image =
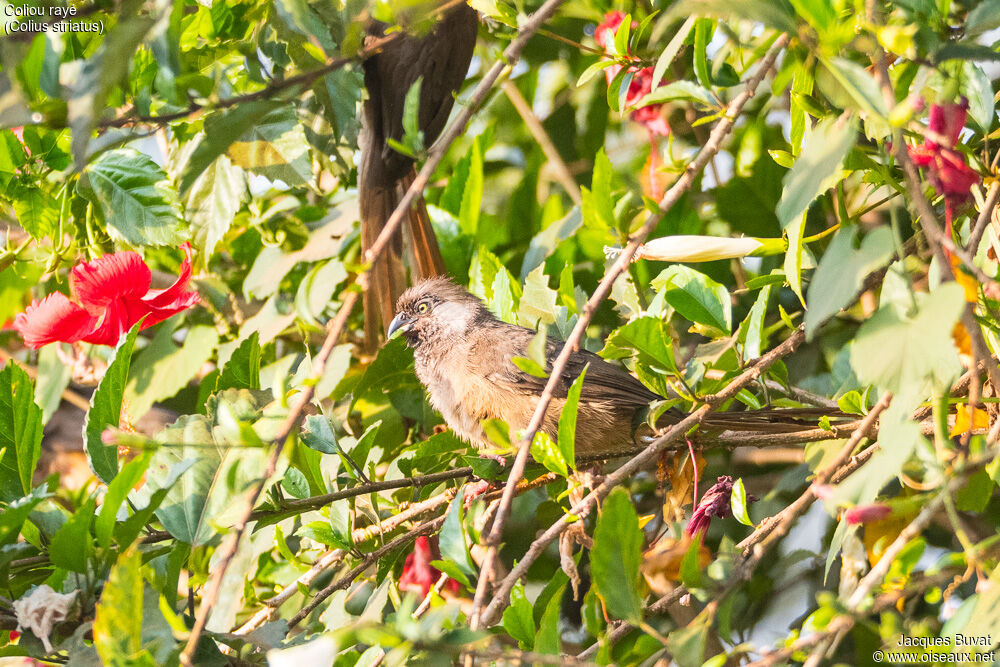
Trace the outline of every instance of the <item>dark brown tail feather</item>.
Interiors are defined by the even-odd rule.
[[[397,233],[383,253],[373,263],[369,273],[369,283],[364,298],[366,349],[375,350],[381,333],[391,320],[394,314],[395,299],[406,289],[406,275],[403,260],[403,247],[401,235]],[[360,202],[362,249],[366,251],[373,246],[395,207],[398,200],[395,188],[374,187],[361,189]]]
[[[818,427],[819,420],[823,417],[828,417],[833,424],[857,419],[857,415],[850,415],[835,409],[815,408],[773,408],[770,409],[718,412],[707,415],[703,421],[703,429],[716,432],[728,430],[761,433],[792,433]],[[671,410],[664,414],[658,422],[658,427],[662,428],[676,423],[686,415],[676,410]]]
[[[423,197],[419,195],[409,213],[407,229],[409,233],[409,240],[414,262],[412,274],[414,281],[445,274],[446,270],[440,250]],[[416,176],[416,170],[415,165],[399,184],[400,197],[410,187]]]
[[[369,285],[364,297],[366,347],[371,351],[375,349],[383,331],[394,316],[395,302],[407,286],[407,273],[403,258],[404,235],[412,258],[410,274],[414,281],[444,274],[445,267],[423,198],[419,196],[409,211],[402,227],[403,233],[397,233],[390,244],[371,267]],[[363,252],[372,247],[406,190],[414,180],[416,173],[415,167],[399,182],[389,187],[369,186],[365,182],[360,193],[360,208]]]

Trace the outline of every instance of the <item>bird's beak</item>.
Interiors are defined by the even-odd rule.
[[[400,312],[394,317],[389,326],[387,332],[387,338],[391,340],[396,337],[397,334],[403,334],[407,333],[413,324],[412,320],[408,319],[404,313]]]

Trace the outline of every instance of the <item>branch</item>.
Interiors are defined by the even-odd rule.
[[[375,242],[363,256],[364,264],[368,266],[385,251],[417,196],[421,193],[450,146],[461,134],[474,113],[484,101],[494,86],[519,58],[522,51],[530,38],[554,13],[563,0],[548,0],[519,29],[518,34],[505,50],[502,56],[483,77],[466,104],[447,127],[430,152],[428,158],[386,222]],[[187,667],[192,666],[192,658],[212,608],[217,601],[222,580],[236,554],[239,543],[246,531],[253,509],[263,490],[266,480],[272,476],[285,442],[299,425],[306,406],[311,401],[316,382],[309,382],[297,397],[287,418],[272,441],[275,448],[268,462],[262,479],[249,490],[245,497],[243,510],[221,546],[219,564],[209,577],[208,586],[186,644],[180,656],[180,662]],[[346,325],[349,316],[359,299],[359,289],[348,289],[340,308],[328,327],[328,334],[320,351],[314,360],[312,378],[317,380],[322,376],[327,360]],[[367,290],[367,268],[356,277],[357,286]]]
[[[706,397],[706,403],[674,425],[642,451],[605,479],[601,484],[574,506],[531,544],[527,552],[498,587],[491,602],[482,612],[482,623],[487,626],[498,617],[507,600],[515,582],[525,575],[529,567],[543,552],[571,523],[583,518],[615,487],[656,458],[670,442],[680,438],[694,426],[698,424],[719,405],[731,399],[745,386],[757,380],[764,371],[779,359],[792,353],[805,338],[804,329],[800,327],[787,339],[755,362],[719,393]]]
[[[632,236],[583,309],[577,322],[554,362],[546,385],[524,435],[517,445],[518,450],[508,478],[515,483],[523,475],[532,439],[542,423],[556,386],[564,372],[570,356],[578,349],[587,327],[597,308],[610,293],[614,281],[627,270],[637,249],[672,207],[692,186],[697,175],[720,149],[722,142],[732,129],[734,122],[771,68],[789,38],[781,34],[777,39],[744,90],[732,102],[713,130],[708,141],[678,180],[665,194],[657,212],[651,213],[637,233]],[[500,590],[487,610],[486,618],[480,616],[495,565],[505,522],[510,511],[512,496],[506,493],[502,499],[496,520],[485,540],[487,550],[477,587],[470,623],[472,630],[487,624],[491,611],[494,615],[508,594],[511,584],[501,585]],[[699,418],[682,420],[681,424],[693,425],[706,415],[712,407],[706,406],[694,414],[700,414]],[[526,572],[525,563],[530,562],[527,557],[515,568]],[[671,438],[664,436],[655,441],[664,446]],[[675,427],[667,433],[675,433],[674,437],[684,432]],[[640,454],[622,469],[628,469],[632,462],[643,458]],[[567,524],[557,522],[545,535],[558,526]],[[653,455],[660,450],[651,446],[646,451],[653,450]],[[508,483],[507,490],[511,492],[514,485]],[[597,498],[593,492],[588,498],[593,498],[595,503]],[[560,527],[550,539],[562,531]]]

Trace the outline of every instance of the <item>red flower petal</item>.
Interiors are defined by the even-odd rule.
[[[604,21],[595,29],[594,38],[596,43],[607,51],[613,43],[615,35],[625,17],[624,13],[620,11],[613,11],[606,14]]]
[[[99,326],[89,335],[83,338],[84,342],[99,345],[116,346],[124,333],[142,317],[142,313],[130,318],[129,307],[121,300],[117,300],[110,303]]]
[[[947,149],[955,146],[966,121],[969,100],[963,99],[960,104],[932,105],[929,111],[929,129],[933,132],[948,138],[950,143]]]
[[[137,253],[128,251],[116,253],[102,257],[92,262],[82,262],[72,270],[70,282],[74,294],[84,308],[96,315],[110,306],[113,301],[120,299],[138,299],[147,293],[151,280],[151,273],[149,268]]]
[[[198,293],[186,289],[192,273],[192,256],[190,244],[185,242],[182,247],[185,253],[185,258],[181,266],[180,274],[175,282],[170,287],[159,290],[149,290],[141,299],[151,310],[168,309],[173,311],[167,317],[193,305],[198,302]]]
[[[98,319],[79,306],[68,299],[64,294],[56,292],[47,296],[40,302],[34,302],[24,312],[17,315],[14,322],[14,327],[22,336],[26,345],[36,349],[53,342],[77,342],[92,332],[97,324]]]
[[[420,593],[422,597],[426,596],[441,574],[430,564],[432,557],[429,540],[425,535],[416,539],[413,553],[409,554],[404,562],[403,571],[399,581],[400,588],[412,590]]]
[[[941,194],[955,201],[963,201],[970,196],[970,188],[981,179],[979,175],[966,164],[964,155],[956,151],[945,149],[941,149],[938,154],[936,164],[935,174],[937,182],[936,186]]]
[[[871,504],[873,505],[858,506],[848,509],[844,514],[845,520],[850,524],[859,524],[883,520],[891,514],[891,508],[883,504]]]

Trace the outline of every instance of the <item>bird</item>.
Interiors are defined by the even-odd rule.
[[[426,146],[432,145],[444,128],[459,90],[469,69],[478,33],[478,13],[462,0],[438,6],[438,20],[424,36],[402,32],[376,50],[362,65],[368,97],[363,105],[358,182],[362,253],[372,247],[401,198],[416,176],[415,159],[394,149],[388,140],[403,141],[403,115],[407,93],[420,79],[418,126]],[[366,347],[375,349],[382,327],[392,319],[394,302],[408,285],[402,234],[397,233],[383,254],[372,263],[364,301]],[[415,202],[404,221],[404,229],[412,257],[411,271],[415,280],[445,273],[445,265],[422,197]],[[365,45],[369,47],[386,36],[389,25],[372,19],[366,26]]]
[[[429,401],[455,434],[481,451],[496,448],[482,426],[483,420],[502,419],[515,434],[527,428],[548,379],[522,371],[514,362],[514,358],[528,356],[527,349],[537,332],[499,320],[479,298],[443,275],[423,281],[406,290],[397,301],[396,313],[386,333],[390,338],[401,335],[413,351],[416,376],[429,393]],[[656,434],[644,421],[651,403],[665,399],[649,389],[622,367],[609,362],[589,350],[580,349],[571,353],[540,428],[555,441],[557,437],[559,416],[563,411],[571,384],[585,371],[577,412],[575,453],[586,455],[602,455],[630,451],[649,442]],[[732,412],[708,416],[704,425],[719,430],[742,428],[749,431],[776,432],[796,431],[814,426],[821,415],[839,416],[837,411],[805,408]],[[546,371],[550,372],[563,343],[551,337],[546,341]],[[657,421],[657,428],[678,422],[685,414],[672,407]]]

